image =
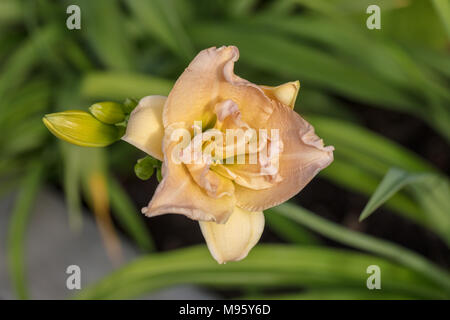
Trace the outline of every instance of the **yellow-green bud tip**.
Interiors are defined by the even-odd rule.
[[[92,115],[97,119],[107,124],[114,124],[119,123],[125,120],[125,113],[121,104],[114,102],[109,102],[101,102],[93,104],[89,109]]]
[[[123,131],[121,128],[103,123],[96,119],[89,112],[75,110],[56,113],[48,114],[43,117],[43,122],[50,132],[60,139],[79,146],[90,147],[101,147],[109,145],[118,140],[119,140]]]

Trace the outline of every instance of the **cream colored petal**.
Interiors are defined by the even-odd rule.
[[[214,108],[217,103],[229,99],[237,103],[241,111],[243,120],[249,123],[261,123],[267,120],[272,110],[272,105],[271,101],[258,86],[238,77],[233,73],[234,63],[239,57],[239,50],[233,46],[226,47],[205,49],[198,54],[178,79],[168,97],[163,114],[163,122],[165,127],[177,122],[185,122],[187,127],[191,127],[194,121],[203,121],[203,128],[215,123],[215,117]]]
[[[284,104],[292,109],[294,108],[296,99],[300,88],[300,81],[294,81],[290,82],[275,87],[267,86],[260,86],[265,93],[269,98],[277,100]]]
[[[220,198],[224,196],[234,196],[234,184],[229,180],[213,171],[210,170],[210,165],[202,163],[200,164],[185,164],[188,170],[194,180],[210,197],[215,198]]]
[[[269,176],[261,174],[261,166],[258,164],[249,164],[249,155],[246,155],[246,159],[245,164],[219,164],[212,167],[212,170],[242,186],[255,190],[260,190],[269,188],[274,185]]]
[[[179,152],[180,155],[179,160],[184,163],[184,164],[194,181],[211,197],[216,198],[220,198],[224,196],[234,196],[234,185],[231,181],[216,173],[209,169],[214,162],[211,149],[209,152],[203,147],[205,145],[205,141],[211,143],[211,148],[213,145],[210,139],[218,134],[222,134],[217,129],[214,133],[211,129],[203,133],[194,136],[186,147],[182,146]],[[171,132],[174,125],[167,128],[167,132]],[[181,125],[182,128],[182,124],[176,124],[177,127]]]
[[[262,174],[263,168],[258,161],[257,154],[263,146],[258,144],[258,132],[241,119],[241,113],[236,103],[231,100],[225,100],[215,106],[215,111],[218,118],[214,129],[221,129],[228,132],[222,140],[223,146],[216,146],[216,155],[221,154],[222,164],[214,164],[210,169],[227,178],[245,187],[256,190],[265,189],[273,186],[272,177]],[[236,133],[236,137],[227,135],[232,132]],[[229,164],[230,159],[235,164]]]
[[[223,100],[215,106],[215,111],[217,120],[213,129],[222,134],[220,141],[214,141],[214,148],[215,158],[218,159],[234,158],[236,156],[242,156],[247,153],[252,152],[257,152],[257,131],[251,128],[249,124],[242,120],[241,112],[237,104],[231,100]]]
[[[173,213],[182,214],[194,220],[207,221],[215,221],[219,223],[225,223],[233,210],[235,204],[235,200],[234,196],[224,195],[219,198],[215,198],[209,197],[205,191],[193,180],[186,167],[182,162],[178,164],[170,159],[172,151],[176,147],[176,142],[171,142],[166,150],[163,165],[163,179],[157,188],[153,197],[148,206],[142,209],[143,213],[150,217],[168,213]]]
[[[162,114],[164,105],[168,97],[162,96],[154,95],[145,97],[140,100],[138,105],[132,112],[129,119],[126,132],[122,139],[140,149],[155,158],[163,160],[162,142],[164,134],[164,129],[162,121]]]
[[[334,148],[331,146],[324,147],[323,142],[314,132],[314,128],[298,114],[294,111],[282,104],[278,104],[267,124],[268,129],[279,129],[280,137],[283,143],[283,150],[279,159],[279,174],[282,180],[270,188],[262,190],[253,190],[239,185],[235,185],[235,193],[237,201],[237,205],[251,211],[260,211],[277,205],[289,199],[302,190],[318,172],[329,165],[333,160],[333,152]]]
[[[233,101],[228,99],[221,102],[215,105],[214,110],[217,119],[214,128],[220,130],[223,128],[228,129],[244,128],[242,127],[249,128],[248,124],[242,121],[240,111],[238,105]]]
[[[230,261],[238,261],[244,259],[252,248],[256,245],[260,238],[264,228],[264,216],[263,212],[252,212],[236,207],[226,224],[218,224],[214,222],[199,222],[202,233],[207,243],[209,250],[216,261],[221,264]]]

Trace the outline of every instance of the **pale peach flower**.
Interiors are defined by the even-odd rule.
[[[201,230],[213,257],[220,263],[244,259],[258,241],[264,229],[264,210],[286,201],[296,194],[321,170],[333,161],[333,146],[324,147],[323,141],[315,134],[312,126],[293,110],[299,87],[298,80],[275,87],[256,85],[234,74],[234,63],[239,59],[239,50],[233,46],[214,48],[201,51],[179,78],[167,98],[162,96],[149,96],[142,99],[130,117],[124,140],[163,162],[162,172],[163,178],[148,206],[141,211],[149,217],[169,213],[178,213],[199,221]],[[230,164],[225,161],[213,161],[211,157],[196,163],[182,160],[195,149],[196,130],[204,133],[225,132],[226,129],[240,129],[244,131],[267,129],[269,143],[275,143],[270,129],[278,129],[279,141],[274,153],[265,158],[258,158],[257,163],[238,163]],[[214,143],[216,147],[231,153],[235,157],[242,156],[249,161],[255,151],[248,148],[249,140],[238,140],[234,143],[211,141],[205,144],[201,141],[201,151],[209,144]],[[179,147],[179,140],[173,140],[172,132],[181,128],[189,131],[187,144],[175,153],[180,155],[180,161],[174,161],[174,150]],[[237,145],[242,143],[247,147],[242,155]],[[200,120],[203,128],[195,127]]]

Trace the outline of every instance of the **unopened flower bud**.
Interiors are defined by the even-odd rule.
[[[122,105],[116,102],[100,102],[92,105],[89,110],[93,116],[102,122],[109,124],[114,124],[119,123],[125,120],[125,113]]]
[[[155,167],[158,165],[158,160],[155,159],[149,156],[146,157],[138,160],[134,168],[136,176],[140,179],[143,180],[148,180],[153,175]]]
[[[76,110],[61,112],[44,115],[43,121],[45,125],[56,137],[73,144],[86,147],[101,147],[109,145],[118,140],[119,140],[123,133],[123,128],[112,125],[109,125],[101,122],[88,112]]]
[[[138,100],[137,100],[133,98],[126,98],[123,104],[124,108],[124,111],[128,114],[132,112],[138,104]]]

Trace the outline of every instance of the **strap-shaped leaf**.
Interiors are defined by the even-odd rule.
[[[395,168],[391,168],[386,174],[376,190],[373,194],[363,210],[359,218],[359,221],[362,221],[372,214],[375,210],[385,203],[388,200],[397,192],[407,185],[413,183],[421,181],[429,177],[429,174],[410,174],[403,170]]]

